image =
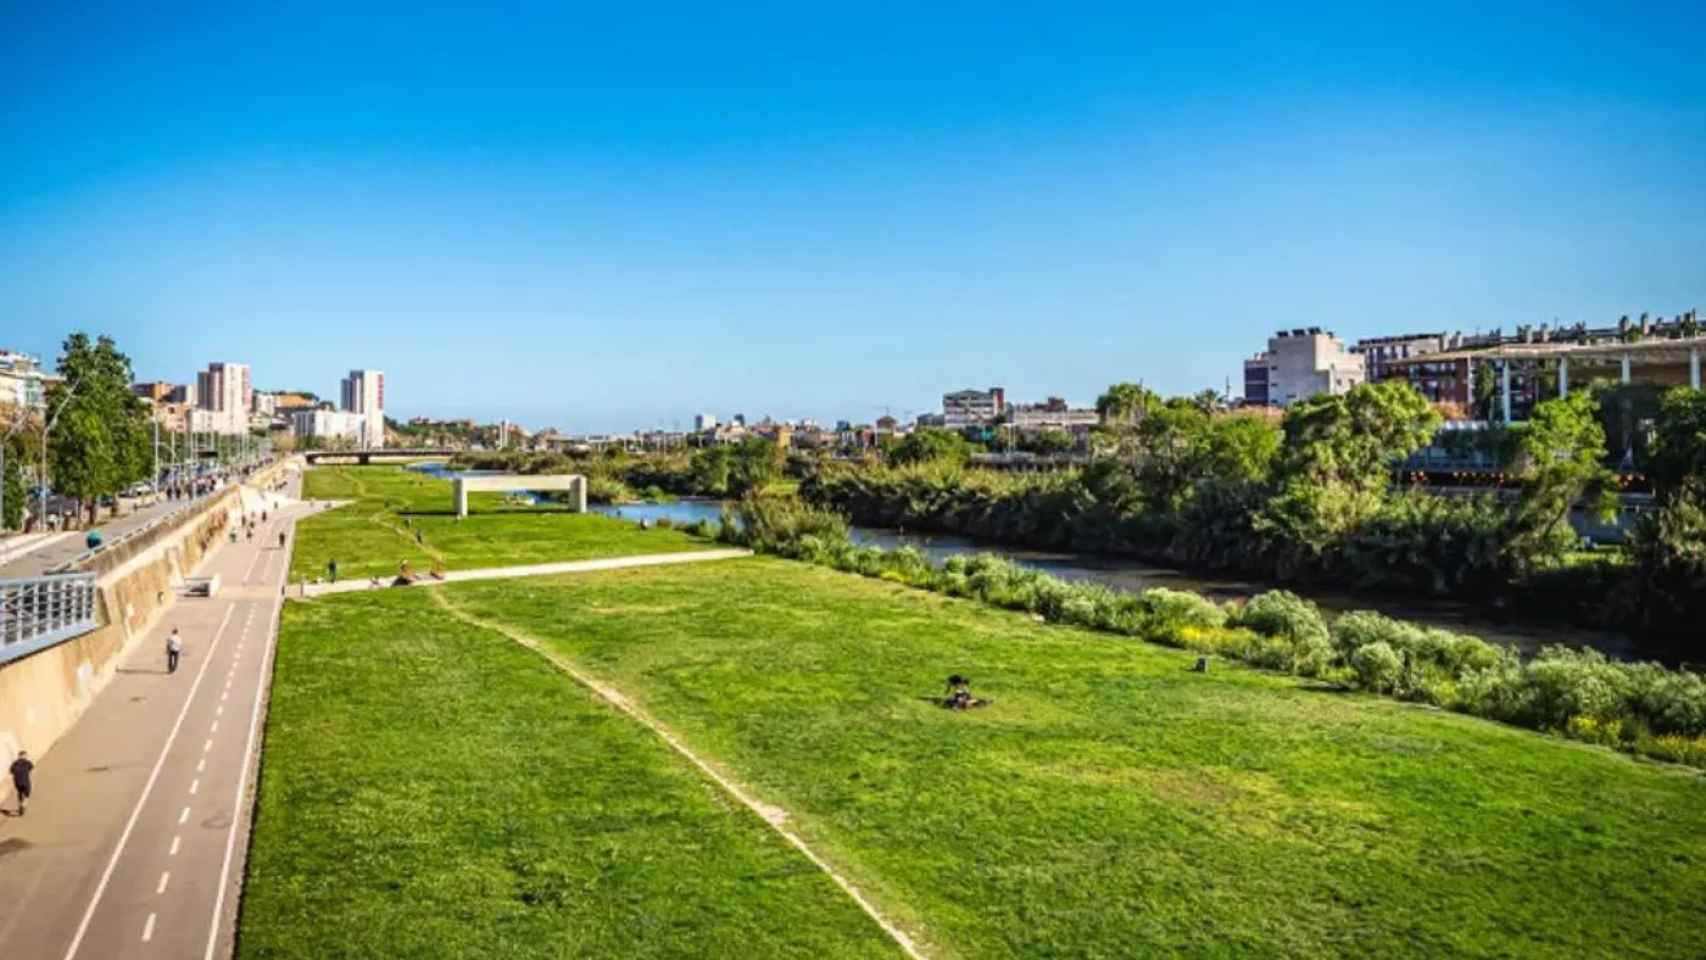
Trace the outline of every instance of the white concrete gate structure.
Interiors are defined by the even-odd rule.
[[[453,493],[457,517],[468,516],[468,496],[469,492],[567,490],[571,493],[570,501],[573,511],[583,513],[587,510],[586,478],[582,475],[525,475],[504,474],[490,475],[459,476],[453,479]]]

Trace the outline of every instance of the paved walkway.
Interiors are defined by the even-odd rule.
[[[306,510],[294,505],[274,513],[251,540],[219,545],[196,573],[219,575],[224,586],[214,598],[181,598],[120,664],[117,674],[78,721],[37,764],[34,797],[24,818],[7,802],[0,830],[0,958],[210,958],[230,956],[237,900],[247,849],[258,741],[289,554],[277,541]],[[164,671],[164,636],[178,626],[184,642],[183,661],[175,675]]]
[[[684,552],[641,555],[519,566],[476,569],[447,572],[443,580],[425,577],[410,586],[430,586],[442,583],[494,579],[503,579],[699,562],[752,556],[751,550],[731,548]],[[312,597],[337,593],[357,592],[394,586],[393,578],[382,577],[377,587],[371,580],[344,580],[334,583],[308,584],[304,586],[292,585],[290,595]]]

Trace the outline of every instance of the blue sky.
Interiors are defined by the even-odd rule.
[[[1138,379],[1170,393],[1223,385],[1273,329],[1316,323],[1349,337],[1416,330],[1466,330],[1706,306],[1706,77],[1698,44],[1706,19],[1700,4],[1273,7],[1269,5],[882,4],[445,6],[33,4],[0,1],[0,345],[51,356],[74,328],[114,333],[144,378],[182,380],[213,358],[253,362],[257,386],[336,392],[337,378],[356,365],[386,369],[391,413],[512,418],[579,431],[676,424],[697,413],[866,418],[934,409],[944,389],[1002,384],[1019,400],[1056,392],[1086,403],[1109,381]]]

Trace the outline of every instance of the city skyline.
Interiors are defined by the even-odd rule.
[[[1251,8],[1215,15],[1141,8],[1015,7],[973,18],[940,11],[891,20],[735,8],[714,26],[683,18],[525,11],[502,23],[464,12],[410,12],[407,33],[372,32],[362,16],[306,7],[289,13],[235,5],[192,25],[118,11],[93,31],[73,12],[30,9],[0,43],[0,79],[14,92],[0,119],[0,286],[8,305],[0,344],[51,359],[70,330],[110,331],[135,361],[139,379],[176,379],[217,356],[254,363],[257,386],[336,396],[334,381],[351,361],[393,371],[392,411],[601,430],[688,421],[697,412],[864,418],[930,409],[943,388],[1002,382],[1018,397],[1062,393],[1081,404],[1110,382],[1139,379],[1168,394],[1223,387],[1275,329],[1321,326],[1344,337],[1582,322],[1601,326],[1626,313],[1676,314],[1706,300],[1692,226],[1706,216],[1706,79],[1688,42],[1703,26],[1699,9],[1679,7],[1591,18],[1449,6],[1283,18]]]

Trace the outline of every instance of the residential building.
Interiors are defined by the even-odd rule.
[[[385,430],[384,425],[385,385],[383,372],[375,370],[352,370],[347,378],[341,380],[342,398],[342,411],[361,414],[366,422],[359,442],[362,447],[369,449],[383,448],[385,444]]]
[[[33,356],[0,349],[0,406],[16,406],[28,409],[42,409],[45,405],[46,383],[56,378],[42,370],[40,359]]]
[[[241,434],[247,430],[251,408],[252,390],[249,364],[216,362],[210,364],[207,370],[197,374],[197,409],[202,412],[193,416],[193,426],[196,431],[220,434]]]
[[[950,429],[987,426],[999,418],[1006,409],[1004,389],[1000,387],[992,387],[987,390],[966,389],[943,394],[943,424]]]
[[[1366,379],[1372,383],[1384,379],[1388,363],[1445,351],[1454,341],[1446,333],[1427,333],[1388,335],[1361,339],[1352,344],[1351,352],[1363,355]]]
[[[252,398],[251,407],[253,413],[270,417],[278,413],[278,398],[277,394],[260,391],[255,391]]]
[[[694,420],[694,431],[702,433],[716,428],[718,424],[718,420],[714,415],[708,414],[697,414]]]
[[[304,440],[312,438],[322,441],[347,440],[353,445],[360,445],[365,437],[368,419],[364,413],[329,409],[329,404],[319,408],[294,411],[291,416],[292,433],[298,438]]]
[[[1304,329],[1282,330],[1269,340],[1266,354],[1268,404],[1285,407],[1318,394],[1343,394],[1366,379],[1363,355],[1350,352],[1336,336],[1317,327]]]
[[[1021,433],[1046,429],[1085,430],[1095,427],[1100,423],[1100,414],[1093,408],[1072,408],[1061,397],[1049,397],[1044,403],[1026,405],[1018,404],[1010,406],[1010,421]]]
[[[172,392],[167,399],[173,403],[184,404],[191,407],[198,407],[197,383],[191,382],[186,384],[175,386]]]
[[[1270,387],[1270,356],[1265,352],[1259,352],[1255,356],[1244,361],[1244,405],[1249,406],[1267,406],[1272,403]]]
[[[146,383],[137,383],[132,385],[133,393],[140,398],[156,404],[169,401],[179,388],[175,385],[164,381],[157,381]]]

